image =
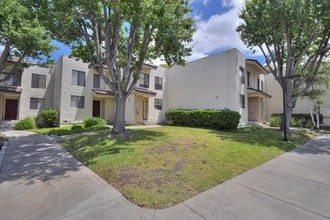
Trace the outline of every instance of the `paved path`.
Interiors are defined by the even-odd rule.
[[[17,131],[6,131],[9,141],[4,163],[0,173],[0,220],[6,220],[23,219],[27,220],[44,219],[145,219],[246,219],[256,220],[261,219],[330,219],[330,135],[317,138],[298,148],[243,174],[221,184],[171,208],[157,210],[141,208],[130,203],[115,189],[79,162],[57,144],[55,139],[37,134]]]

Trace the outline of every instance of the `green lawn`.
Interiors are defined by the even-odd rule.
[[[165,126],[166,127],[130,130],[132,136],[127,139],[108,139],[109,132],[105,132],[62,140],[60,144],[91,169],[120,191],[131,201],[142,207],[165,208],[181,202],[195,195],[265,162],[309,140],[312,136],[305,132],[300,131],[290,138],[294,143],[287,143],[282,141],[282,134],[273,129],[259,129],[251,133],[244,133],[222,132],[213,130],[183,127]]]
[[[95,126],[87,128],[86,128],[81,125],[80,126],[80,127],[70,125],[68,126],[52,128],[44,128],[29,130],[36,133],[51,135],[51,134],[59,136],[61,136],[79,133],[93,131],[105,130],[110,129],[109,127],[105,126]]]

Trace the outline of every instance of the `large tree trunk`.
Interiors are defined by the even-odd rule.
[[[7,61],[10,50],[11,42],[9,39],[6,43],[6,44],[3,51],[2,52],[0,58],[0,72],[3,71],[6,61]]]
[[[286,80],[286,86],[283,86],[282,91],[286,90],[285,101],[285,103],[283,103],[283,116],[280,130],[283,131],[284,131],[284,122],[286,126],[286,135],[291,135],[290,127],[291,123],[291,118],[293,110],[293,104],[292,91],[291,86],[289,80]],[[285,112],[284,110],[285,107]],[[285,114],[285,118],[284,116]],[[284,100],[284,97],[283,98]]]
[[[112,130],[112,135],[115,137],[122,137],[127,135],[125,127],[125,115],[126,99],[118,97],[116,97],[116,108],[114,126]]]

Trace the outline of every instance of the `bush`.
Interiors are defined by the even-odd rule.
[[[71,130],[76,131],[82,131],[84,129],[82,125],[73,125],[71,128]]]
[[[280,116],[271,116],[270,121],[269,119],[270,127],[280,127],[282,119]]]
[[[104,119],[96,117],[89,117],[91,118],[87,118],[83,121],[84,127],[89,128],[89,127],[98,126],[102,126],[106,125],[106,121]]]
[[[26,118],[21,120],[15,124],[15,129],[18,130],[23,130],[34,129],[36,126],[34,119],[30,117],[28,117]]]
[[[291,121],[291,126],[296,127],[306,127],[310,128],[311,124],[311,118],[310,114],[292,114]],[[272,113],[271,117],[269,121],[271,127],[280,127],[281,122],[283,114]],[[323,115],[321,114],[319,114],[320,122],[321,125],[323,122]],[[273,124],[274,126],[271,125]],[[315,118],[315,115],[314,116]]]
[[[165,114],[166,120],[171,122],[171,124],[181,126],[202,127],[211,128],[219,130],[232,130],[237,129],[241,115],[237,112],[228,109],[222,110],[203,110],[181,109],[169,109]]]
[[[48,108],[50,109],[43,109],[41,112],[41,117],[43,118],[45,127],[47,128],[56,127],[57,119],[58,121],[58,115],[59,117],[57,110],[52,108]]]

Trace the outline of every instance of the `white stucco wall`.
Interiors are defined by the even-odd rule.
[[[266,90],[268,94],[272,95],[272,99],[267,99],[266,115],[268,121],[272,113],[282,113],[283,111],[283,101],[282,90],[278,82],[277,82],[272,74],[268,74],[265,78],[265,79],[267,86],[267,90]],[[328,89],[326,94],[323,98],[324,102],[321,106],[320,110],[324,117],[324,123],[326,124],[330,124],[330,89]],[[308,103],[307,99],[303,99],[299,98],[294,109],[293,108],[293,113],[304,113],[308,114],[309,112]]]
[[[31,66],[23,71],[22,75],[21,84],[22,90],[20,98],[19,107],[19,119],[22,119],[26,117],[32,117],[36,116],[40,113],[41,109],[30,109],[30,98],[45,98],[45,108],[49,108],[53,106],[53,87],[51,83],[53,75],[53,67],[46,68],[37,66]],[[46,76],[46,88],[31,88],[32,78],[32,74],[37,74]]]
[[[181,66],[175,65],[169,68],[167,75],[167,109],[175,108],[194,109],[222,109],[227,108],[241,113],[241,123],[247,123],[247,105],[246,82],[244,86],[240,83],[239,70],[239,66],[242,66],[245,70],[245,57],[236,49],[232,49],[227,51],[187,63],[185,66]],[[240,94],[245,95],[245,103],[246,105],[244,109],[240,108]]]

